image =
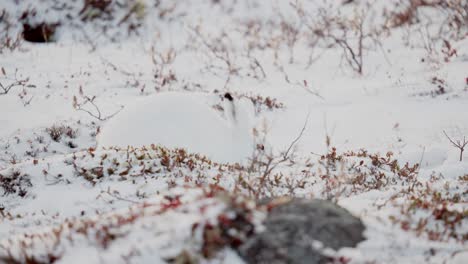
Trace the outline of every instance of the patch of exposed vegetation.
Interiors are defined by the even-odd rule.
[[[18,195],[20,197],[25,197],[28,192],[27,189],[32,186],[31,180],[29,175],[25,174],[18,170],[11,170],[5,171],[0,172],[0,187],[3,191],[3,195],[7,195],[12,194]]]

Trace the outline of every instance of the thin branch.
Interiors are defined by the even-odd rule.
[[[91,98],[87,96],[83,96],[84,100],[83,102],[79,103],[78,104],[78,100],[76,96],[74,96],[73,99],[73,106],[76,110],[85,112],[91,116],[92,117],[97,119],[101,121],[105,121],[113,117],[121,111],[124,107],[120,105],[120,109],[115,112],[114,113],[107,116],[103,116],[103,115],[99,108],[94,101],[96,97],[95,96]],[[91,111],[83,107],[84,106],[88,103],[92,105],[95,110],[96,114]]]
[[[447,138],[452,144],[452,145],[460,150],[460,154],[459,159],[460,163],[463,159],[463,153],[465,149],[465,148],[468,144],[468,140],[467,142],[465,135],[463,138],[463,141],[458,140],[456,141],[449,137],[445,131],[443,131],[443,132]]]
[[[306,119],[302,128],[300,132],[297,137],[293,140],[287,149],[285,153],[284,151],[283,157],[283,161],[287,160],[290,157],[288,157],[291,150],[300,139],[302,137],[305,130],[307,126],[309,120],[310,114],[310,110],[307,115]]]
[[[0,95],[4,95],[8,93],[11,89],[18,86],[22,86],[23,87],[27,86],[30,87],[27,84],[29,80],[29,78],[23,79],[19,79],[18,76],[18,70],[16,70],[15,73],[15,77],[13,80],[13,82],[7,85],[4,85],[4,84],[0,82]],[[1,68],[1,71],[4,76],[6,73],[4,69],[5,68]]]
[[[141,204],[137,201],[136,201],[122,197],[119,192],[115,190],[111,191],[110,186],[106,191],[102,191],[101,194],[103,193],[107,194],[113,198],[117,200],[122,201],[128,202],[134,204]]]

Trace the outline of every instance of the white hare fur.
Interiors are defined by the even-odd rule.
[[[220,113],[207,103],[207,95],[196,93],[191,94],[170,92],[154,95],[144,99],[137,103],[127,107],[104,125],[98,137],[98,147],[108,147],[112,146],[125,147],[130,146],[139,147],[154,144],[158,144],[172,148],[184,148],[191,152],[199,153],[219,162],[245,162],[251,155],[253,151],[253,141],[251,116],[253,112],[251,102],[224,99],[222,103],[224,109],[225,119]]]

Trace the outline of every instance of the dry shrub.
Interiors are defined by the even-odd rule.
[[[422,59],[423,62],[428,62],[432,67],[439,68],[441,63],[450,61],[457,56],[457,52],[452,42],[456,42],[465,38],[468,34],[468,1],[464,0],[437,0],[433,1],[425,0],[399,0],[393,4],[392,11],[385,11],[384,16],[387,20],[386,26],[390,29],[399,28],[403,28],[405,33],[404,42],[408,47],[421,47],[425,49],[427,57]]]
[[[393,223],[398,224],[403,230],[413,232],[419,236],[424,234],[429,240],[440,241],[446,241],[453,239],[462,243],[468,240],[468,232],[465,231],[468,226],[468,210],[466,207],[467,200],[465,191],[468,186],[466,182],[461,183],[462,188],[451,187],[448,182],[443,183],[442,178],[433,176],[432,179],[421,188],[412,192],[400,192],[399,199],[393,198],[392,204],[399,209],[400,215],[393,215],[389,218]]]
[[[9,263],[52,263],[62,257],[68,251],[72,251],[74,242],[86,243],[104,252],[110,248],[116,242],[134,234],[144,234],[146,241],[161,239],[160,234],[166,232],[169,238],[163,246],[159,243],[154,243],[154,250],[158,251],[169,262],[180,260],[207,258],[212,258],[222,249],[226,247],[236,247],[240,245],[250,236],[255,233],[263,217],[262,211],[257,207],[255,203],[247,198],[233,195],[216,186],[208,186],[193,188],[181,188],[172,192],[168,192],[153,199],[132,205],[126,209],[99,215],[94,217],[77,219],[68,219],[59,225],[42,231],[38,231],[16,236],[8,240],[2,240],[0,246],[0,260]],[[186,233],[180,234],[171,239],[169,234],[174,231],[164,229],[160,224],[175,217],[187,217],[184,221],[189,222],[183,226]],[[121,249],[122,258],[138,256],[127,252],[135,249],[133,244]],[[163,254],[166,249],[183,244],[179,253],[170,250],[169,254]],[[157,232],[148,232],[149,227],[156,228]]]
[[[392,28],[397,27],[417,25],[421,23],[428,23],[437,27],[441,37],[444,37],[458,39],[465,37],[468,32],[468,1],[464,0],[437,0],[433,1],[429,0],[399,0],[395,5],[395,11],[387,12],[387,25]],[[441,16],[441,20],[434,22],[426,22],[424,16],[424,11],[436,12],[436,16]],[[398,7],[403,6],[403,9]]]
[[[33,187],[29,175],[25,174],[20,171],[16,170],[12,170],[10,171],[3,171],[0,175],[0,188],[3,189],[3,195],[15,194],[22,197],[26,196],[28,187]]]
[[[226,191],[216,186],[210,186],[208,197],[218,197],[227,202],[228,204],[228,211],[217,216],[217,220],[216,224],[206,224],[203,228],[203,245],[201,250],[204,257],[209,258],[214,257],[219,250],[226,247],[234,248],[235,249],[242,245],[246,240],[256,232],[257,227],[255,222],[256,214],[259,213],[254,211],[259,209],[255,203],[244,196],[234,197]],[[235,216],[231,216],[233,212]]]
[[[4,9],[0,11],[0,54],[4,53],[6,51],[10,51],[18,50],[21,46],[22,39],[20,34],[14,35],[10,32],[15,24],[15,21],[12,21],[11,15]]]
[[[280,109],[284,108],[284,105],[275,98],[269,97],[270,96],[264,97],[260,95],[249,95],[243,94],[239,96],[242,97],[247,98],[253,103],[256,113],[260,113],[265,110],[264,109],[272,111],[273,110]]]
[[[346,152],[339,155],[333,147],[330,152],[321,156],[319,163],[321,165],[318,169],[318,176],[324,181],[325,185],[322,195],[328,199],[335,199],[341,196],[347,196],[354,195],[372,190],[381,190],[392,185],[398,185],[411,190],[422,184],[416,178],[420,164],[411,165],[406,163],[402,168],[397,160],[393,158],[393,153],[389,152],[384,156],[377,154],[371,154],[364,150],[356,152]]]
[[[263,67],[258,59],[251,53],[242,49],[238,48],[233,40],[233,36],[231,33],[224,31],[218,34],[211,36],[203,32],[200,26],[195,27],[191,27],[192,36],[190,41],[189,48],[201,52],[204,57],[205,63],[204,70],[218,77],[225,79],[223,88],[226,89],[234,77],[243,78],[252,78],[256,80],[261,81],[267,77]]]
[[[61,125],[54,125],[45,129],[48,135],[49,133],[50,138],[56,142],[60,142],[61,138],[66,138],[73,139],[77,137],[78,131],[77,129],[74,129],[69,126]]]
[[[74,156],[72,160],[66,162],[72,164],[76,172],[77,176],[82,177],[94,184],[102,180],[112,179],[125,180],[135,179],[135,177],[160,177],[165,178],[169,186],[189,184],[194,185],[218,183],[223,176],[233,173],[241,169],[239,165],[222,164],[214,162],[202,155],[189,153],[182,149],[170,149],[160,146],[152,145],[147,147],[137,148],[130,147],[126,149],[113,148],[103,151],[96,151],[90,148],[87,152]],[[98,163],[99,166],[89,165]]]
[[[218,94],[219,92],[219,96],[221,100],[227,99],[225,95],[229,95],[230,99],[229,100],[236,98],[237,100],[245,98],[252,102],[256,113],[257,114],[261,113],[265,111],[271,111],[285,108],[284,104],[277,99],[269,96],[263,96],[258,94],[236,93],[238,92],[220,93],[217,89],[213,93]],[[222,111],[226,110],[219,104],[212,106],[218,110]]]
[[[151,58],[153,66],[153,81],[155,85],[155,90],[160,91],[169,87],[177,81],[177,77],[172,69],[168,68],[173,63],[176,58],[177,54],[175,49],[171,48],[161,51],[156,50],[156,49],[153,45],[151,48]]]

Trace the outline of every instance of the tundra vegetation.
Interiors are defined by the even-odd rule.
[[[344,250],[334,244],[305,241],[321,254],[320,261],[335,263],[463,263],[468,257],[466,246],[468,238],[468,112],[468,0],[346,0],[231,1],[227,0],[180,1],[160,0],[3,0],[0,4],[0,263],[67,263],[73,260],[88,263],[142,263],[146,261],[169,263],[238,263],[258,260],[251,250],[262,252],[275,247],[274,242],[257,249],[250,241],[270,238],[263,230],[290,230],[273,224],[275,215],[287,201],[297,201],[297,208],[308,208],[304,199],[321,199],[343,207],[361,221],[352,224],[367,231]],[[129,106],[168,91],[203,95],[200,103],[209,105],[223,121],[229,113],[224,104],[227,99],[245,102],[255,125],[251,132],[255,140],[251,156],[242,163],[223,163],[205,153],[153,144],[142,147],[99,146],[100,131]],[[189,106],[174,103],[174,111],[141,127],[169,125],[172,113]],[[193,113],[193,123],[197,124],[197,113]]]

